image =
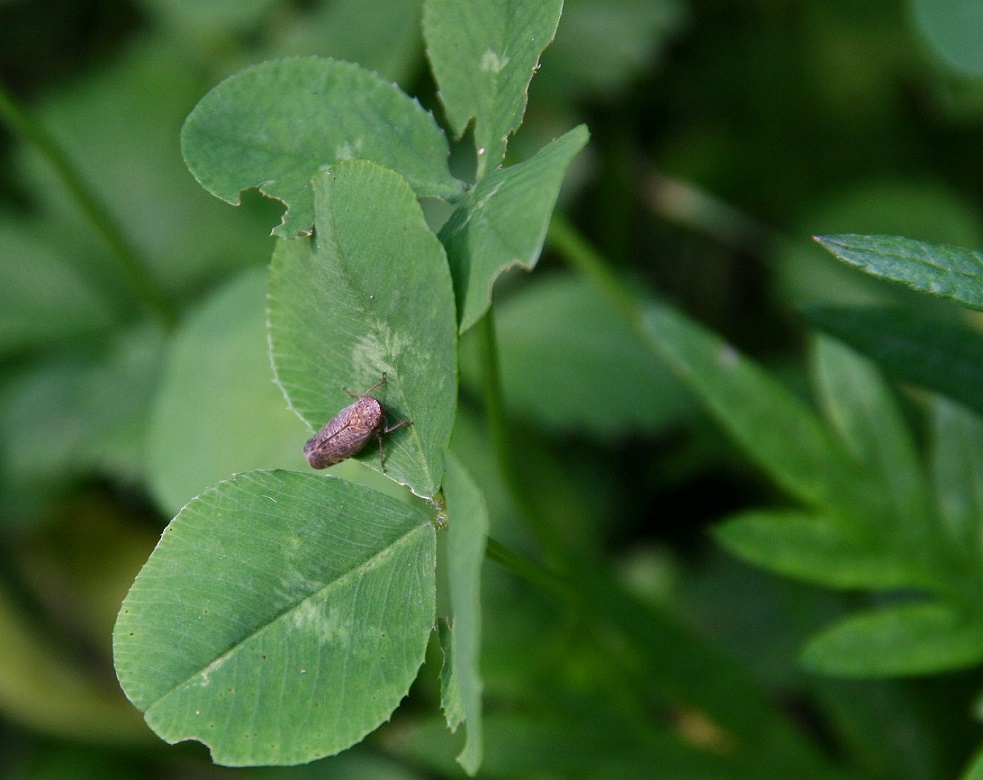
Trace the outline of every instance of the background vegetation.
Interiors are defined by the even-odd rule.
[[[982,248],[979,185],[983,171],[983,70],[971,3],[844,1],[568,0],[557,36],[532,84],[525,124],[509,146],[509,163],[526,159],[550,140],[584,121],[592,140],[571,166],[547,252],[531,277],[512,270],[496,286],[496,319],[504,396],[518,446],[522,480],[571,551],[610,567],[614,581],[587,567],[573,577],[597,596],[593,610],[562,609],[549,589],[487,566],[485,593],[486,776],[787,777],[790,765],[804,777],[945,778],[969,766],[983,732],[972,715],[981,681],[976,669],[897,679],[850,680],[803,669],[798,656],[808,638],[848,612],[899,598],[826,590],[740,563],[709,535],[727,518],[759,507],[788,508],[788,485],[774,483],[697,403],[692,391],[643,353],[615,308],[568,268],[584,237],[616,275],[675,304],[755,359],[811,404],[814,364],[839,360],[833,346],[817,347],[804,304],[895,303],[926,317],[959,322],[951,305],[859,275],[810,241],[818,233],[894,234],[966,247]],[[110,636],[119,604],[168,520],[194,495],[231,474],[258,468],[305,469],[300,447],[308,434],[271,381],[265,330],[266,271],[280,208],[250,191],[236,210],[205,194],[185,168],[177,142],[184,118],[215,82],[249,64],[298,53],[336,56],[378,70],[443,118],[422,50],[418,1],[360,2],[7,2],[0,5],[0,81],[27,115],[5,101],[0,215],[0,773],[14,777],[225,776],[198,744],[169,748],[156,739],[120,692],[112,671]],[[392,724],[344,755],[297,770],[241,770],[261,776],[415,777],[455,775],[458,746],[437,717],[437,649]],[[484,426],[480,344],[472,336],[462,342],[462,389],[453,445],[487,495],[494,537],[536,558],[542,553],[494,459]],[[905,390],[901,410],[923,452],[935,441],[924,392]],[[76,191],[53,167],[44,134],[50,132],[85,186]],[[740,758],[733,727],[742,721],[760,725],[761,746]],[[337,467],[356,479],[363,465]]]

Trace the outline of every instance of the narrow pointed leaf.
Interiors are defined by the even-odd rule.
[[[800,500],[827,508],[834,507],[850,513],[857,511],[858,475],[852,466],[848,453],[831,438],[808,407],[764,371],[714,334],[668,306],[652,304],[645,311],[644,333],[653,352],[668,365],[680,380],[694,391],[701,402],[740,446],[779,484]]]
[[[489,523],[488,513],[482,493],[461,463],[448,452],[445,491],[447,502],[448,542],[447,546],[449,591],[452,612],[450,627],[442,633],[442,643],[445,653],[445,663],[442,674],[442,704],[449,728],[453,731],[463,722],[467,731],[464,747],[456,759],[470,776],[478,771],[483,758],[482,733],[482,682],[479,666],[482,615],[480,595],[481,574]]]
[[[389,476],[425,498],[433,495],[439,486],[443,469],[443,452],[449,441],[456,399],[456,328],[452,286],[443,248],[427,225],[412,189],[399,174],[366,161],[345,161],[315,176],[314,186],[317,206],[316,236],[278,241],[270,272],[269,330],[274,366],[279,380],[292,406],[315,432],[352,400],[346,390],[360,394],[387,375],[387,382],[372,394],[381,401],[391,425],[405,419],[413,422],[384,437],[385,467]],[[379,449],[373,442],[359,457],[375,469],[382,469]]]
[[[424,33],[428,55],[449,124],[456,135],[461,136],[471,120],[475,120],[474,139],[478,154],[478,177],[499,165],[504,156],[508,137],[521,125],[526,104],[528,86],[535,72],[541,52],[553,39],[562,10],[562,0],[426,0],[424,7]]]
[[[983,310],[983,253],[976,251],[893,236],[872,236],[845,234],[817,237],[816,241],[842,261],[868,274],[903,284],[916,290],[945,298],[974,309]]]
[[[209,746],[215,761],[225,765],[299,764],[338,752],[357,742],[387,719],[405,695],[422,661],[435,614],[435,538],[433,524],[424,512],[352,482],[291,472],[250,472],[215,486],[187,505],[171,523],[123,603],[113,635],[116,670],[127,697],[144,712],[149,726],[166,741],[198,740]]]
[[[836,341],[822,337],[817,343],[814,358],[815,377],[824,408],[831,423],[855,458],[861,463],[866,479],[873,483],[875,493],[882,497],[885,519],[890,521],[894,531],[902,530],[910,541],[918,540],[928,530],[930,514],[928,487],[912,436],[891,389],[870,361]]]
[[[585,126],[579,126],[547,145],[528,161],[497,170],[483,179],[461,203],[440,231],[440,237],[448,252],[458,305],[461,333],[466,330],[483,315],[490,305],[494,281],[502,272],[515,265],[531,271],[538,260],[564,175],[572,159],[587,142],[589,134]]]
[[[933,433],[932,470],[939,507],[939,516],[948,537],[956,548],[978,563],[983,551],[983,419],[959,405],[941,397],[935,400],[932,411]]]
[[[806,316],[819,327],[872,358],[893,378],[935,390],[963,403],[983,414],[983,336],[959,325],[904,309],[879,307],[875,308],[824,306],[810,306],[805,309]]]
[[[714,536],[723,546],[742,559],[779,573],[835,588],[850,588],[889,589],[921,585],[929,581],[911,560],[891,554],[880,545],[827,518],[791,511],[751,511],[731,518],[714,529]]]
[[[240,191],[254,186],[288,207],[276,234],[283,237],[309,231],[315,218],[311,179],[318,169],[344,159],[369,159],[400,172],[409,182],[418,197],[456,198],[462,186],[447,170],[448,143],[431,115],[394,85],[355,64],[322,58],[304,57],[272,61],[244,69],[213,88],[188,116],[182,131],[182,148],[188,167],[205,189],[228,203],[238,204]]]
[[[876,677],[932,674],[971,666],[983,660],[983,622],[953,607],[934,602],[926,602],[899,606],[861,614],[846,619],[812,640],[804,651],[803,660],[808,667],[829,674],[854,677]]]

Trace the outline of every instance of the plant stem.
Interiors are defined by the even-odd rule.
[[[532,559],[512,549],[492,538],[487,537],[486,557],[511,573],[557,596],[565,601],[573,601],[573,592],[569,584],[564,578]]]
[[[748,250],[762,255],[781,240],[778,233],[763,223],[744,213],[727,202],[685,180],[674,178],[647,165],[643,165],[642,187],[639,194],[642,201],[654,214],[710,237],[729,247]]]
[[[120,273],[128,284],[134,295],[148,313],[169,328],[176,321],[176,310],[144,264],[138,253],[112,215],[85,180],[66,152],[51,134],[14,100],[13,96],[0,83],[0,118],[14,133],[27,143],[33,145],[48,162],[95,229],[107,243]]]
[[[590,617],[590,623],[601,624],[608,607],[599,603],[596,594],[581,593],[583,573],[592,572],[602,578],[612,578],[612,574],[597,557],[595,550],[576,551],[570,548],[556,532],[546,513],[541,511],[533,493],[527,486],[516,459],[503,400],[493,313],[490,308],[476,325],[485,376],[484,384],[485,406],[489,431],[502,475],[513,498],[532,528],[545,554],[546,563],[541,563],[514,551],[491,538],[487,540],[486,556],[517,576],[557,596],[578,615]],[[625,695],[634,696],[641,689],[629,674],[623,679]],[[563,572],[578,572],[578,578],[568,577]]]
[[[523,478],[515,454],[503,398],[493,311],[491,307],[475,326],[481,348],[481,357],[484,370],[484,401],[489,433],[502,475],[516,503],[532,527],[540,544],[549,559],[559,562],[566,558],[564,545],[548,519],[540,510],[534,497]]]
[[[602,636],[606,624],[646,661],[643,667],[652,678],[638,683],[661,688],[666,698],[694,704],[742,741],[759,760],[783,767],[784,776],[827,777],[828,767],[825,758],[773,706],[759,684],[740,667],[656,605],[644,604],[624,589],[608,566],[598,559],[571,562],[570,570],[576,572],[575,584],[583,601],[581,606],[591,614]],[[547,240],[569,266],[596,286],[647,344],[652,344],[652,336],[646,329],[642,299],[610,269],[602,256],[566,221],[554,215]]]
[[[566,262],[597,285],[636,330],[642,327],[642,312],[639,300],[608,267],[604,260],[582,237],[568,222],[558,215],[553,215],[547,237],[550,246],[556,250]]]

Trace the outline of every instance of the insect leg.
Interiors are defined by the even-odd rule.
[[[381,423],[375,431],[375,435],[379,443],[380,455],[380,462],[383,472],[386,473],[384,449],[382,434],[391,432],[401,427],[406,424],[412,424],[412,420],[405,419],[393,426],[389,426],[388,419],[383,417]]]
[[[347,388],[343,388],[352,398],[361,398],[366,396],[377,388],[386,383],[387,379],[387,372],[382,372],[382,379],[377,383],[360,395],[354,393]]]
[[[383,417],[384,424],[382,428],[382,432],[387,433],[394,431],[403,426],[407,424],[413,424],[412,420],[404,419],[400,421],[394,425],[390,426],[387,419]]]

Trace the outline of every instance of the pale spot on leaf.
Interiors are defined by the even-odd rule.
[[[499,54],[489,49],[482,55],[479,67],[482,72],[496,74],[500,72],[507,66],[509,59],[507,56]]]

